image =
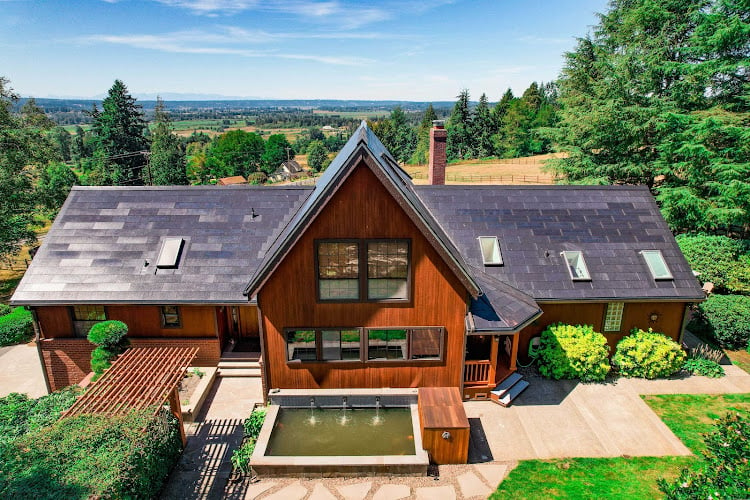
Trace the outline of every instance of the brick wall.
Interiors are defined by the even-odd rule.
[[[90,365],[91,352],[96,347],[85,339],[79,338],[58,338],[41,340],[40,344],[45,367],[52,391],[80,382],[91,370]],[[193,363],[194,366],[214,366],[218,364],[221,353],[218,338],[191,338],[165,339],[131,338],[131,345],[139,347],[167,347],[171,346],[192,347],[198,347],[199,351]]]

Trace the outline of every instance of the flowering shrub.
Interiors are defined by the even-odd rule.
[[[622,339],[618,344],[612,360],[614,366],[619,370],[620,374],[626,377],[640,377],[650,379],[666,377],[675,373],[681,369],[686,359],[686,354],[678,344],[661,333],[654,332],[650,329],[646,331],[634,328],[629,336]]]
[[[551,325],[541,334],[539,354],[539,372],[546,377],[556,379],[570,379],[579,378],[583,381],[603,381],[610,370],[608,358],[609,347],[604,336],[594,331],[592,325],[568,325],[560,323]]]
[[[750,488],[750,420],[738,414],[729,414],[718,421],[716,431],[704,436],[707,449],[704,453],[704,460],[699,462],[695,470],[683,469],[679,477],[670,483],[663,479],[658,480],[659,488],[669,500],[715,499],[713,500],[747,498]]]

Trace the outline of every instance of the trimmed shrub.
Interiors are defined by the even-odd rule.
[[[88,334],[88,340],[94,344],[116,355],[122,353],[126,349],[129,344],[126,338],[128,328],[126,324],[122,322],[114,320],[110,320],[97,323],[92,326]]]
[[[618,369],[620,374],[626,377],[637,377],[651,379],[667,377],[681,370],[687,356],[679,344],[662,334],[648,330],[633,329],[630,335],[622,339],[617,345],[616,352],[612,360],[613,365]]]
[[[668,500],[716,499],[730,499],[747,498],[750,488],[750,420],[736,413],[727,415],[718,421],[714,432],[704,435],[707,450],[703,454],[705,459],[697,462],[693,470],[683,469],[679,477],[669,482],[663,479],[658,480],[659,489],[665,494]]]
[[[724,370],[719,363],[712,360],[700,358],[690,358],[683,364],[683,370],[693,374],[714,378],[719,378],[724,376],[725,374]]]
[[[539,372],[546,377],[556,379],[572,379],[579,378],[583,381],[603,381],[610,370],[608,356],[609,347],[604,336],[594,331],[592,325],[579,325],[573,326],[560,323],[551,325],[541,334],[539,354]]]
[[[125,323],[113,320],[99,322],[92,326],[88,334],[88,340],[99,347],[92,351],[91,358],[91,368],[98,378],[106,369],[110,367],[113,360],[127,348],[129,341],[126,336],[128,331],[128,327]]]
[[[0,316],[0,347],[5,346],[12,345],[29,341],[33,336],[33,318],[31,312],[21,307],[16,307],[8,314]]]
[[[688,325],[688,329],[696,334],[713,339],[722,347],[728,349],[738,349],[746,347],[750,338],[750,297],[738,295],[712,295],[704,302],[699,305],[697,315]]]
[[[11,313],[12,309],[10,305],[0,303],[0,316],[4,316]]]
[[[702,283],[713,282],[717,290],[732,293],[750,293],[750,241],[734,239],[725,236],[697,234],[692,235],[684,234],[675,237],[681,249],[692,269],[700,273],[699,279]]]
[[[3,472],[0,476],[0,498],[70,498],[74,499],[109,498],[148,499],[157,497],[170,471],[180,456],[182,446],[177,419],[164,409],[154,419],[154,407],[139,411],[134,411],[125,416],[83,415],[60,419],[51,426],[38,429],[0,447],[0,461],[3,465]]]

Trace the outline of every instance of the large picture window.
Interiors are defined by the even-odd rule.
[[[318,286],[318,296],[321,301],[404,301],[409,299],[410,290],[410,240],[398,240],[343,240],[337,241],[325,240],[317,242],[316,255],[316,267]]]
[[[321,300],[358,300],[360,296],[359,291],[359,246],[357,242],[345,241],[337,242],[319,242],[317,250],[317,266],[319,289],[319,296]]]
[[[285,331],[288,361],[313,362],[364,361],[418,361],[441,360],[444,331],[443,327],[408,327],[406,328],[350,328],[290,329]]]
[[[101,305],[77,305],[72,308],[74,331],[75,336],[84,338],[87,337],[89,331],[92,326],[97,323],[107,319],[105,308]]]

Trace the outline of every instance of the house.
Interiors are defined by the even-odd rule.
[[[111,318],[126,322],[133,345],[175,345],[199,347],[196,365],[217,365],[230,341],[255,340],[261,349],[264,388],[458,387],[465,398],[490,398],[492,389],[516,371],[518,359],[525,359],[530,340],[552,322],[586,323],[603,332],[612,346],[633,328],[652,328],[680,340],[689,304],[705,297],[646,186],[445,186],[445,130],[439,125],[431,131],[430,185],[415,185],[364,122],[314,186],[256,187],[74,187],[11,301],[33,311],[40,340],[38,344],[49,385],[53,390],[78,381],[88,372],[91,346],[84,336],[94,322]]]
[[[285,160],[279,167],[271,176],[272,180],[279,181],[297,178],[298,177],[303,174],[303,169],[296,160]]]
[[[230,177],[226,177],[218,179],[217,184],[222,186],[229,185],[246,184],[247,180],[242,176],[232,176]]]

